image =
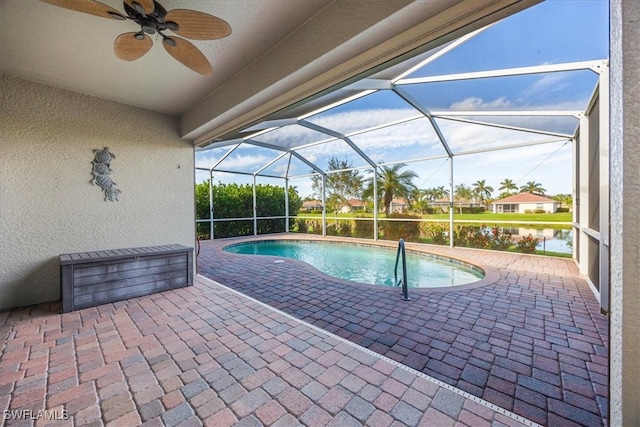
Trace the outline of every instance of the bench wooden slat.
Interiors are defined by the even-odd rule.
[[[145,247],[114,249],[66,254],[60,255],[61,279],[62,311],[65,312],[149,294],[179,287],[189,286],[193,285],[193,248],[177,244]]]

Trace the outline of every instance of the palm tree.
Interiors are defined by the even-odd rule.
[[[543,188],[541,183],[538,183],[534,181],[529,181],[524,185],[520,187],[520,193],[528,193],[540,195],[544,195],[546,190],[546,189]]]
[[[491,193],[494,191],[493,187],[486,185],[486,180],[479,180],[473,184],[473,191],[477,196],[480,202],[483,206],[486,199],[491,197]]]
[[[424,196],[423,191],[419,189],[415,187],[411,189],[408,199],[410,209],[420,209],[420,206]]]
[[[435,200],[439,200],[450,196],[450,191],[443,186],[433,188]]]
[[[417,211],[421,214],[423,214],[427,211],[431,197],[431,189],[419,189],[415,186],[411,193],[411,209]]]
[[[421,201],[422,200],[429,202],[436,200],[435,199],[435,195],[434,190],[436,189],[430,188],[425,188],[427,189],[420,190],[421,197]]]
[[[378,194],[382,194],[385,208],[385,215],[389,216],[390,205],[394,197],[400,197],[409,200],[412,191],[415,186],[411,181],[418,176],[415,172],[409,170],[400,171],[408,165],[403,163],[390,166],[383,166],[379,168],[378,177]],[[373,184],[374,176],[367,179],[366,187],[363,193],[363,198],[372,198],[374,195],[374,188]]]
[[[454,193],[455,198],[459,203],[459,211],[462,215],[462,204],[463,200],[470,200],[473,195],[472,190],[464,184],[456,185]]]
[[[505,190],[503,194],[506,193],[510,195],[512,194],[511,191],[516,191],[518,190],[518,186],[510,179],[505,179],[499,184],[501,185],[498,190],[501,191]]]
[[[552,197],[552,199],[558,202],[560,206],[559,207],[561,208],[565,205],[571,207],[573,203],[573,198],[571,194],[564,194],[560,193]]]
[[[456,199],[460,200],[463,199],[468,200],[472,198],[473,194],[472,195],[472,190],[464,184],[458,184],[460,185],[456,185],[454,193]]]

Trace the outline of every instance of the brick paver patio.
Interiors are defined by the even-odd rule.
[[[485,268],[489,273],[485,286],[443,290],[412,290],[410,302],[402,301],[398,290],[376,286],[351,284],[323,274],[303,263],[291,260],[275,263],[274,258],[229,254],[220,249],[235,240],[204,242],[198,260],[201,273],[256,299],[344,338],[540,424],[553,426],[606,425],[608,394],[608,319],[599,313],[598,303],[572,260],[565,259],[459,248],[428,246],[429,251],[463,259]],[[410,250],[426,246],[407,244]],[[311,240],[319,237],[301,236]]]
[[[0,312],[0,425],[75,426],[95,425],[130,426],[141,424],[148,426],[318,426],[516,426],[533,424],[511,413],[402,366],[201,277],[197,277],[194,286],[59,315],[60,303],[46,304]]]

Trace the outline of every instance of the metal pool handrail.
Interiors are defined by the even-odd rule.
[[[408,295],[407,279],[406,256],[404,240],[401,238],[399,241],[396,259],[394,271],[394,282],[396,286],[402,285],[403,300],[408,301],[411,299]],[[400,256],[402,256],[402,268],[403,272],[402,279],[398,281],[398,275],[397,273]]]

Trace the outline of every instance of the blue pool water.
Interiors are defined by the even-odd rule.
[[[230,246],[223,249],[229,253],[256,255],[269,255],[290,258],[306,262],[324,273],[341,279],[363,283],[388,286],[393,286],[396,251],[388,248],[347,244],[337,244],[320,242],[263,241],[243,243]],[[414,288],[424,288],[447,287],[476,282],[485,276],[481,272],[457,263],[427,255],[407,252],[407,266],[408,286]],[[398,269],[398,276],[401,277],[401,260]]]

